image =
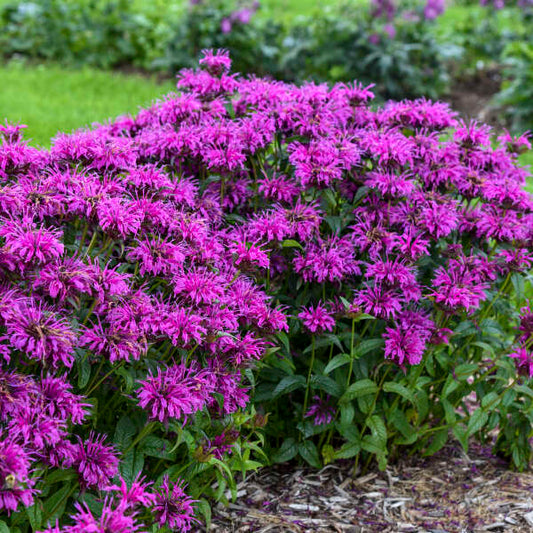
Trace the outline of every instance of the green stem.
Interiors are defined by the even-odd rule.
[[[302,419],[304,418],[307,410],[311,378],[315,360],[315,334],[312,337],[312,347],[311,360],[307,378],[303,409],[302,415]]]

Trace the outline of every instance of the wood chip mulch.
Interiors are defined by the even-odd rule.
[[[405,457],[384,471],[372,470],[365,475],[353,476],[353,464],[349,462],[327,466],[319,471],[293,464],[268,468],[248,477],[239,487],[238,500],[227,507],[219,505],[215,508],[210,533],[279,532],[303,533],[312,531],[345,533],[398,532],[458,533],[499,532],[533,532],[533,472],[519,473],[510,471],[507,463],[493,456],[488,448],[473,444],[468,456],[457,445],[448,446],[431,458]]]

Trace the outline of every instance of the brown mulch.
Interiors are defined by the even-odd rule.
[[[389,533],[426,532],[430,533],[533,532],[533,472],[519,473],[510,471],[507,463],[491,455],[488,448],[473,444],[467,456],[458,446],[450,445],[431,458],[404,457],[383,472],[374,469],[363,475],[353,476],[353,464],[347,461],[327,466],[319,471],[293,464],[268,468],[248,477],[239,487],[238,500],[227,507],[219,505],[214,509],[211,533],[288,532],[296,533],[311,532],[363,533],[378,532]]]

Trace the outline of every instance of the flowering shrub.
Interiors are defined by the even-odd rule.
[[[198,512],[209,515],[204,496],[224,500],[227,489],[235,491],[234,471],[245,472],[260,465],[251,455],[261,453],[256,429],[264,423],[249,408],[245,373],[266,352],[268,335],[286,329],[286,318],[254,283],[251,274],[258,265],[224,227],[224,215],[217,195],[198,187],[191,170],[156,160],[131,138],[119,138],[120,125],[58,137],[50,152],[29,147],[22,139],[20,126],[1,126],[0,164],[1,194],[0,213],[0,512],[12,531],[56,531],[75,532],[100,531],[129,532],[157,526],[157,530],[189,531]],[[74,525],[66,526],[65,516],[70,515]]]
[[[261,439],[256,430],[267,422],[267,448],[276,462],[300,456],[314,467],[338,458],[376,459],[382,468],[404,448],[430,455],[454,437],[467,449],[470,436],[488,440],[498,430],[495,447],[523,468],[529,461],[533,397],[532,310],[525,297],[532,279],[533,199],[522,189],[528,174],[516,164],[516,155],[531,146],[525,137],[501,136],[495,149],[487,126],[460,123],[446,105],[422,100],[398,102],[371,110],[372,90],[358,83],[300,86],[231,74],[228,54],[207,51],[198,71],[184,70],[179,75],[178,90],[134,117],[56,138],[49,152],[32,149],[21,140],[19,127],[5,126],[0,154],[1,202],[2,332],[0,474],[4,481],[0,502],[11,526],[20,526],[27,519],[34,530],[78,532],[91,530],[135,531],[151,525],[186,530],[194,524],[193,509],[209,514],[203,497],[223,498],[228,487],[235,489],[232,472],[256,468]],[[245,408],[249,397],[245,387],[251,388],[259,415]]]

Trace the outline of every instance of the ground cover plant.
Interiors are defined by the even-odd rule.
[[[48,152],[24,144],[19,126],[5,125],[0,150],[1,204],[1,367],[0,504],[7,531],[104,531],[189,530],[201,516],[208,521],[208,500],[223,500],[235,494],[235,476],[270,461],[282,462],[299,456],[314,467],[341,458],[353,460],[354,470],[375,460],[381,468],[403,451],[430,455],[455,438],[466,448],[472,436],[490,442],[519,469],[529,464],[533,397],[532,310],[525,294],[531,290],[533,199],[523,189],[528,173],[517,164],[517,155],[530,147],[528,138],[502,135],[496,141],[486,126],[460,122],[445,104],[409,100],[371,109],[372,89],[359,84],[297,85],[231,74],[228,54],[206,50],[199,69],[180,72],[178,90],[151,107],[96,128],[57,136]]]

